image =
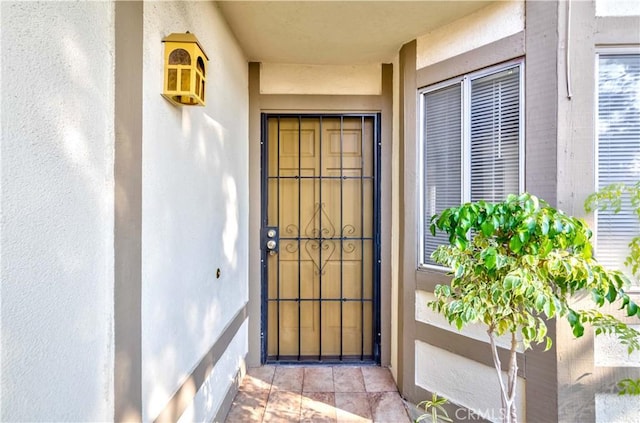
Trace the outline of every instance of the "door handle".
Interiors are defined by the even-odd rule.
[[[271,254],[276,254],[279,249],[279,232],[278,227],[264,227],[262,233],[262,243],[263,247]]]

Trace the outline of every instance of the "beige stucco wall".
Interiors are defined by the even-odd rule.
[[[629,354],[626,346],[620,343],[617,337],[610,334],[594,336],[594,365],[600,367],[640,367],[640,351],[635,351],[631,354]],[[640,332],[640,324],[630,324],[631,327]]]
[[[196,421],[209,421],[213,419],[242,364],[248,348],[246,322],[240,329],[197,392],[190,379],[194,369],[216,342],[239,310],[243,308],[248,299],[248,72],[246,58],[213,2],[145,2],[144,9],[144,55],[142,201],[142,381],[143,422],[152,420],[166,408],[171,396],[183,386],[188,406],[181,418]],[[162,38],[173,32],[188,31],[197,36],[209,58],[205,107],[182,107],[173,105],[160,95],[163,82],[163,49]]]
[[[472,50],[521,31],[524,29],[524,0],[511,0],[495,2],[470,15],[438,28],[417,38],[417,69],[422,68]]]
[[[313,65],[291,64],[261,63],[260,88],[261,94],[300,94],[305,95],[309,94],[324,95],[381,95],[381,64],[357,65]]]
[[[474,420],[473,416],[479,416],[489,421],[502,422],[500,389],[495,368],[483,364],[420,341],[416,341],[416,361],[415,376],[417,385],[431,392],[436,392],[453,403],[467,408],[468,410],[456,409],[455,415],[450,417],[459,420]],[[520,421],[526,421],[525,414],[526,397],[525,393],[526,385],[524,378],[518,377],[516,383],[516,410]],[[502,372],[503,380],[506,380],[506,373]]]
[[[595,179],[596,159],[595,137],[596,133],[596,78],[595,69],[596,53],[599,48],[614,47],[622,45],[640,47],[640,31],[632,29],[640,27],[640,10],[637,2],[612,2],[599,0],[595,2],[572,2],[570,10],[566,3],[558,8],[559,18],[558,80],[557,97],[558,101],[557,156],[558,179],[557,196],[558,207],[570,214],[585,218],[591,226],[594,222],[593,217],[584,211],[584,199],[596,189]],[[573,338],[569,324],[559,321],[557,334],[559,422],[585,421],[608,422],[635,422],[640,414],[637,397],[616,395],[616,383],[623,378],[640,378],[638,353],[628,357],[626,349],[610,338],[595,337],[593,331],[587,331],[583,337],[577,340]],[[592,302],[576,300],[574,307],[593,307]],[[606,311],[625,319],[624,314],[613,308]],[[636,302],[640,301],[640,296],[637,292],[631,296]],[[638,323],[637,319],[627,319],[628,323]]]
[[[399,160],[400,130],[399,111],[400,107],[399,102],[400,79],[399,70],[399,55],[395,55],[393,62],[393,116],[392,155],[392,167],[391,171],[392,189],[391,197],[392,199],[391,214],[392,218],[391,227],[391,329],[391,346],[390,369],[396,381],[398,380],[398,326],[400,316],[398,306],[399,286],[398,281],[400,265],[399,258],[400,232],[399,234],[400,199],[399,192],[400,171]]]
[[[640,16],[640,2],[633,0],[595,0],[596,12],[596,16]]]
[[[112,2],[3,2],[0,6],[2,34],[1,59],[0,205],[0,284],[2,335],[0,354],[0,421],[109,421],[113,419],[114,260],[114,6]]]

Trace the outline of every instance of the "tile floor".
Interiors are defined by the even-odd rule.
[[[249,369],[234,400],[232,407],[226,419],[226,423],[263,422],[371,422],[406,423],[411,422],[403,401],[398,393],[395,383],[388,369],[374,366],[351,367],[343,366],[318,366],[312,367],[290,366],[267,366]]]

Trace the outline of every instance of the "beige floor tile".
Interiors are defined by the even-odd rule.
[[[333,377],[335,392],[366,392],[362,373],[359,367],[343,367],[337,366],[333,368]]]
[[[256,392],[244,392],[240,391],[236,396],[225,421],[228,423],[233,423],[258,422],[262,421],[267,402],[268,392],[266,390],[267,396],[259,397]]]
[[[274,375],[276,367],[271,365],[265,365],[263,366],[255,367],[251,367],[247,369],[247,375],[251,376],[256,379],[258,379],[270,384],[273,380]]]
[[[302,394],[300,422],[336,422],[335,396],[334,393],[322,392],[310,392]]]
[[[400,395],[396,392],[374,392],[368,394],[370,404],[373,416],[374,422],[379,423],[411,423],[405,407]]]
[[[367,392],[396,392],[397,388],[390,371],[386,368],[380,367],[369,366],[361,368],[365,386]]]
[[[304,373],[303,392],[334,392],[333,371],[332,367],[310,367],[304,369]]]
[[[267,395],[271,387],[275,369],[273,366],[254,368],[248,369],[247,373],[243,379],[239,389],[242,392],[254,392],[259,393],[262,391],[266,391]]]
[[[300,417],[301,401],[301,394],[298,392],[294,392],[278,390],[272,390],[269,396],[263,419],[263,422],[298,421]]]
[[[337,422],[346,423],[361,423],[372,422],[372,415],[368,397],[366,393],[337,393],[335,395],[336,412]]]
[[[324,422],[347,422],[351,423],[378,422],[409,423],[410,419],[405,409],[404,403],[399,395],[389,369],[372,366],[321,366],[304,368],[300,366],[263,366],[249,369],[239,389],[225,422],[230,423],[259,422],[303,422],[307,423]]]
[[[304,372],[304,368],[292,366],[276,366],[273,382],[272,389],[279,390],[297,392],[302,392]]]

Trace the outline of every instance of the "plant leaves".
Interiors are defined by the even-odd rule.
[[[490,247],[482,252],[481,256],[484,260],[484,265],[485,263],[486,268],[490,270],[495,268],[496,264],[496,249],[492,247]]]
[[[519,253],[521,249],[522,245],[522,243],[519,237],[517,236],[513,236],[515,237],[512,237],[509,243],[509,247],[511,251],[515,253]]]
[[[486,219],[481,225],[481,230],[483,235],[487,237],[488,237],[494,233],[495,227],[492,219]]]
[[[534,308],[539,312],[541,312],[547,301],[546,297],[541,293],[538,293],[535,303]]]
[[[573,335],[577,338],[583,336],[584,332],[584,326],[578,321],[572,328]]]

